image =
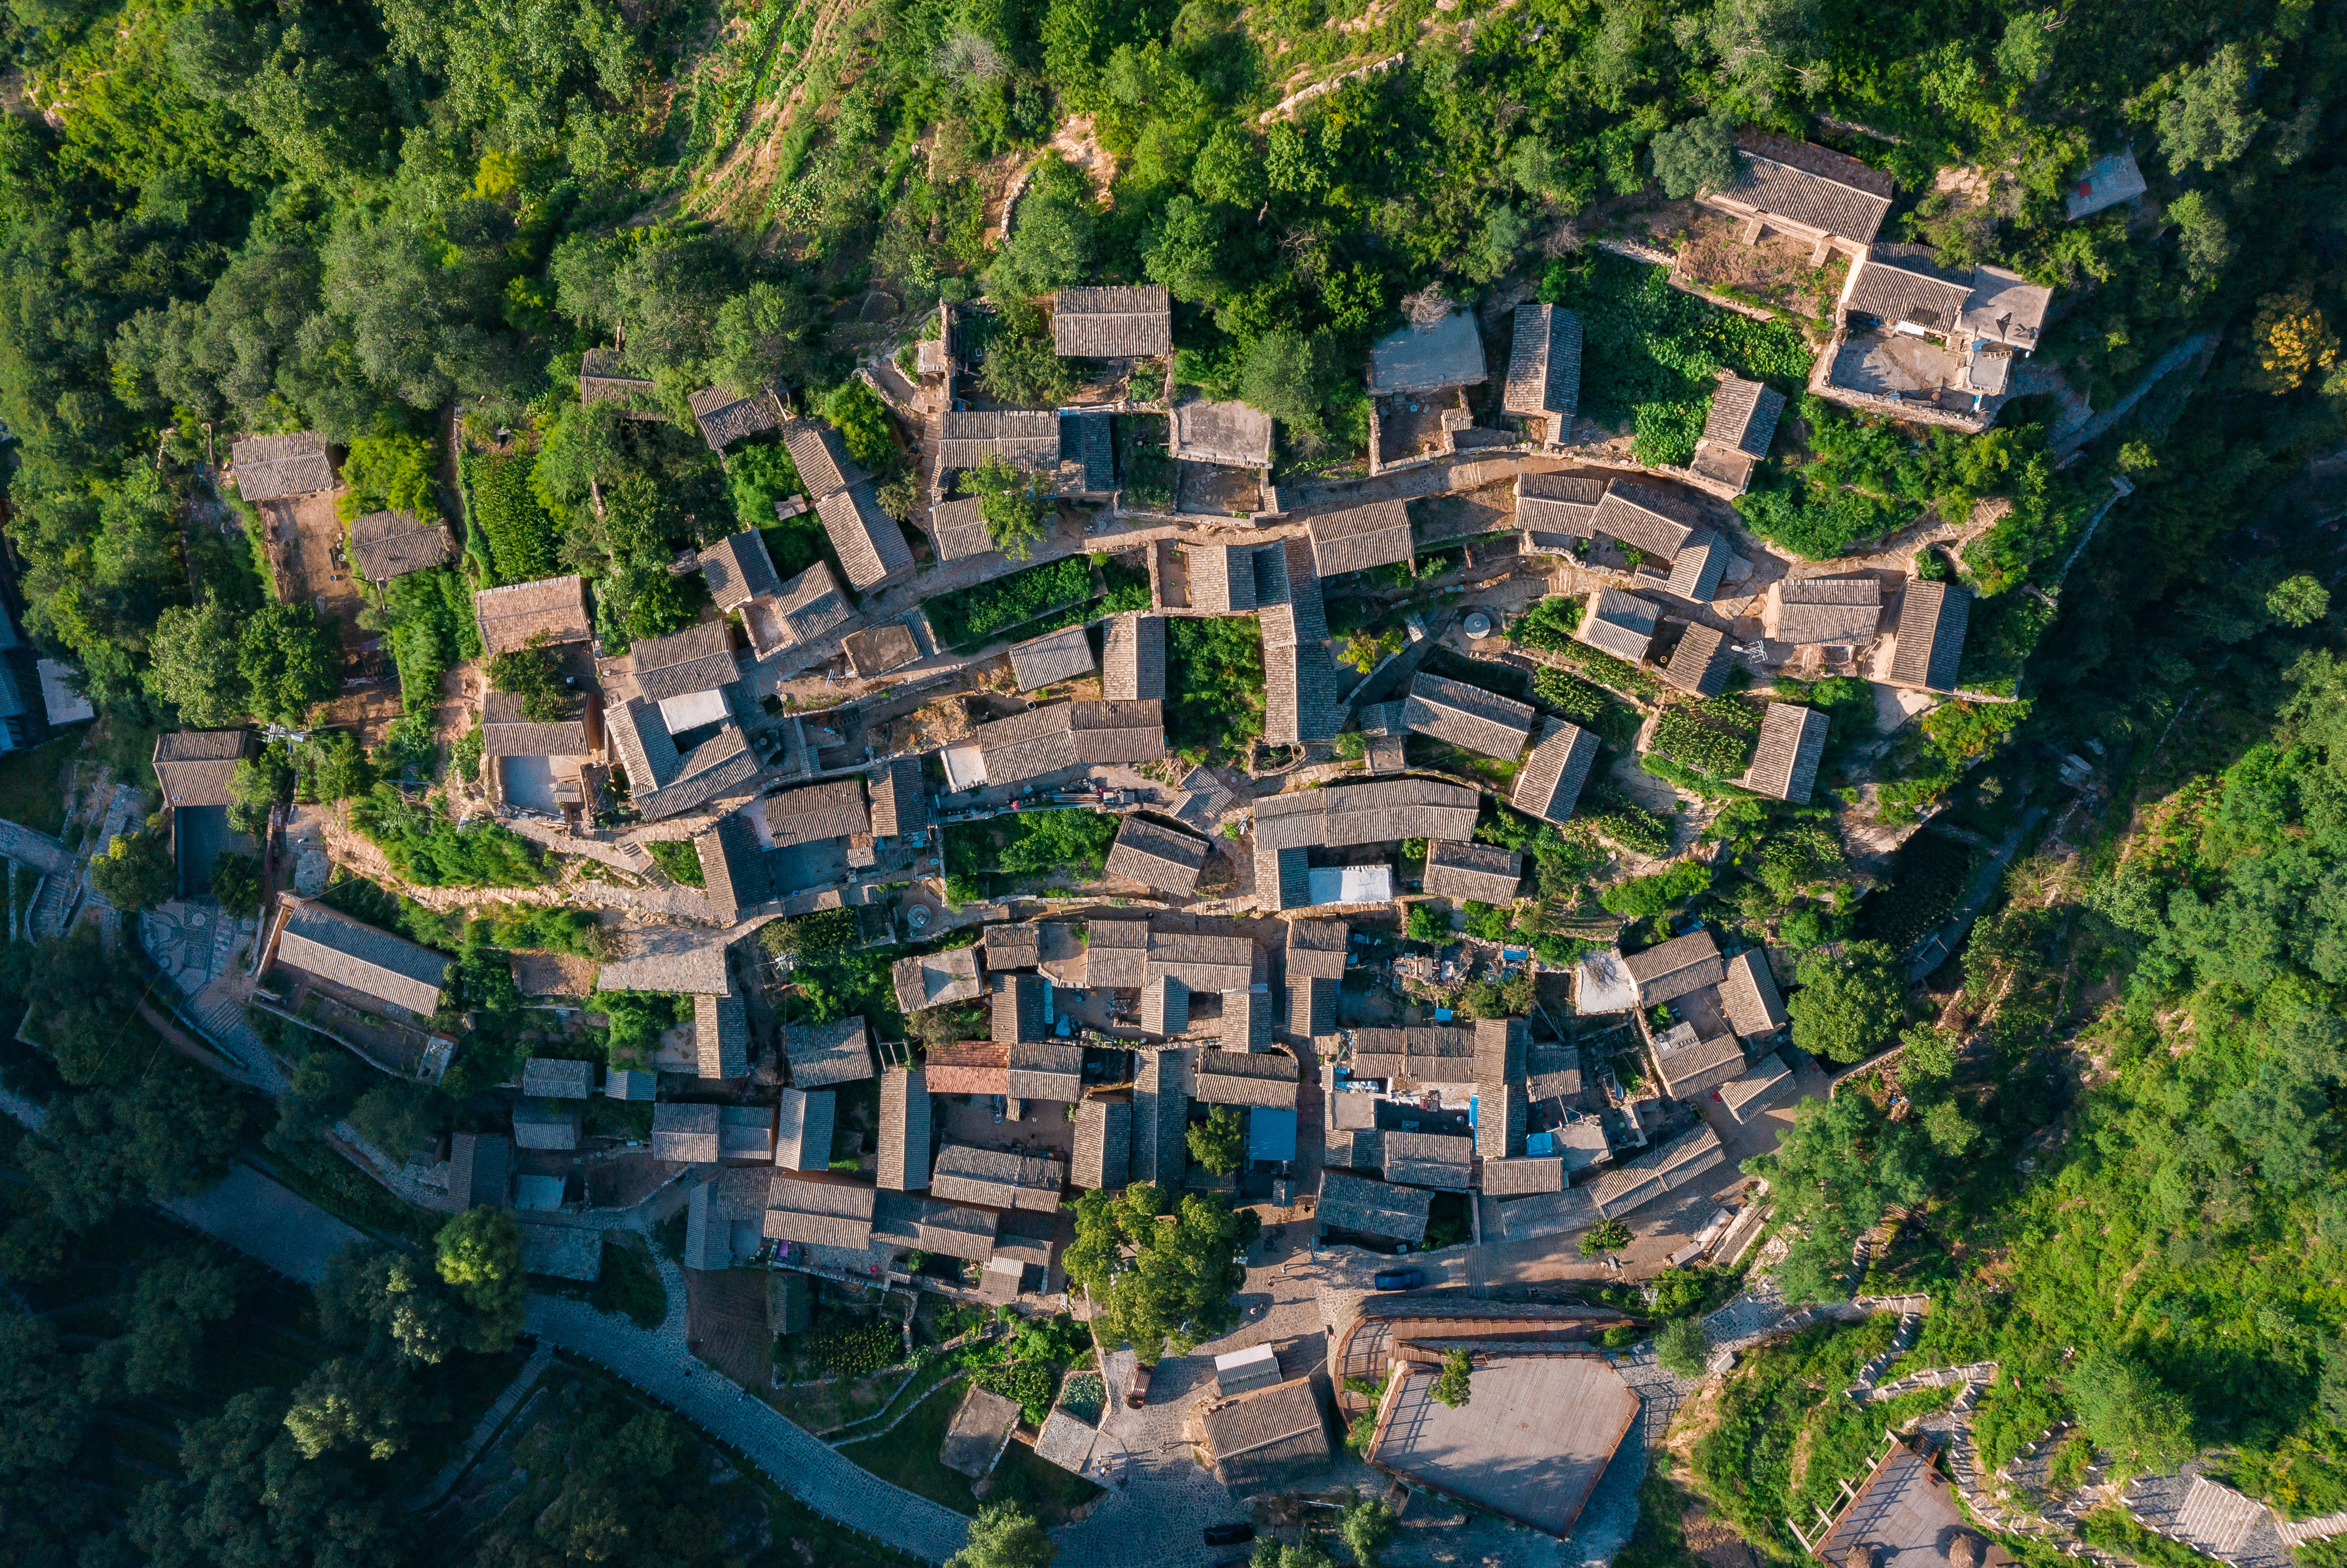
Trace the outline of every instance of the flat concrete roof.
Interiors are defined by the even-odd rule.
[[[1569,1531],[1639,1411],[1639,1399],[1609,1363],[1594,1356],[1499,1357],[1476,1366],[1471,1375],[1469,1403],[1453,1410],[1431,1399],[1436,1372],[1419,1370],[1403,1378],[1370,1456],[1371,1461],[1453,1497],[1561,1538]]]

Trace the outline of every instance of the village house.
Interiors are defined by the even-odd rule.
[[[1368,460],[1370,475],[1447,456],[1455,451],[1457,436],[1473,425],[1465,390],[1489,379],[1481,339],[1472,313],[1454,310],[1427,322],[1410,322],[1371,346],[1368,381],[1370,403]]]
[[[1327,647],[1328,633],[1315,559],[1317,548],[1308,539],[1293,538],[1255,551],[1255,591],[1265,671],[1265,742],[1273,744],[1299,745],[1333,739],[1341,723],[1341,711],[1336,701],[1336,671]]]
[[[1166,617],[1131,611],[1110,620],[1106,624],[1102,668],[1102,697],[1112,701],[1162,701],[1165,696],[1166,641]]]
[[[1135,883],[1181,899],[1192,897],[1212,847],[1207,841],[1134,813],[1124,817],[1108,856],[1104,873],[1109,881]]]
[[[1760,382],[1746,381],[1730,374],[1723,377],[1715,392],[1691,466],[1692,472],[1718,483],[1738,495],[1747,490],[1759,462],[1766,458],[1785,405],[1784,395]]]
[[[1451,679],[1421,671],[1413,677],[1401,715],[1404,726],[1411,732],[1449,745],[1512,762],[1520,755],[1531,733],[1535,712],[1527,704]]]
[[[1569,818],[1587,781],[1600,745],[1595,733],[1566,722],[1553,719],[1519,772],[1510,792],[1510,804],[1517,810],[1561,825]]]
[[[1066,702],[1046,706],[977,726],[966,742],[948,748],[944,759],[950,788],[960,790],[985,784],[1011,784],[1081,767],[1157,760],[1166,755],[1161,702],[1155,701]]]
[[[566,694],[566,716],[551,721],[533,721],[527,716],[523,694],[492,689],[484,695],[479,723],[485,783],[494,802],[550,815],[582,807],[585,768],[603,753],[602,698],[591,684]]]
[[[1891,206],[1896,186],[1890,175],[1831,149],[1747,127],[1737,133],[1732,151],[1737,175],[1724,189],[1701,194],[1697,200],[1742,220],[1741,239],[1752,244],[1771,232],[1812,245],[1811,265],[1821,265],[1835,251],[1859,260],[1873,241]]]
[[[1723,694],[1735,664],[1726,632],[1702,622],[1690,624],[1659,668],[1665,682],[1692,696],[1707,699]]]
[[[1956,688],[1972,595],[1962,584],[1916,580],[1907,583],[1899,608],[1897,628],[1886,658],[1878,658],[1879,678],[1893,685],[1937,692],[1952,692]]]
[[[394,579],[452,562],[457,554],[453,534],[446,523],[436,521],[427,523],[406,512],[379,511],[357,518],[349,524],[349,554],[354,571],[363,579],[382,588]]]
[[[323,439],[313,432],[293,433],[244,437],[232,443],[230,477],[244,501],[254,504],[292,499],[332,490],[339,484]]]
[[[1035,691],[1061,682],[1077,680],[1092,675],[1096,668],[1088,630],[1079,623],[1011,645],[1008,651],[1015,688],[1023,692]]]
[[[1908,418],[1928,411],[1961,429],[1984,429],[2011,387],[2014,363],[2036,347],[2051,302],[2052,292],[2006,270],[1981,263],[1965,270],[1943,266],[1927,246],[1878,244],[1852,269],[1837,303],[1837,330],[1821,357],[1812,390],[1831,401]]]
[[[1633,664],[1643,661],[1650,650],[1660,618],[1659,607],[1635,595],[1609,587],[1601,587],[1592,590],[1583,617],[1575,632],[1580,641]]]
[[[586,601],[584,579],[575,574],[477,590],[473,597],[486,658],[542,643],[555,645],[592,640],[594,633]]]
[[[872,480],[847,456],[837,433],[830,425],[811,421],[793,421],[784,427],[784,443],[852,589],[866,593],[912,570],[913,559],[899,525],[879,507]]]
[[[1518,474],[1513,487],[1517,526],[1523,533],[1528,553],[1573,554],[1576,544],[1592,537],[1594,521],[1607,487],[1607,481],[1600,477],[1553,473],[1525,472]]]
[[[1767,704],[1754,759],[1742,783],[1758,794],[1800,804],[1808,804],[1824,749],[1828,727],[1828,715],[1811,708],[1773,702]]]
[[[687,405],[710,450],[721,454],[733,443],[780,429],[790,417],[777,389],[769,384],[744,395],[724,387],[707,388],[692,393]]]
[[[636,420],[665,420],[669,415],[657,405],[655,382],[634,370],[620,351],[597,347],[584,353],[577,384],[581,405],[589,406],[608,403],[619,405],[625,417]]]
[[[1502,403],[1503,412],[1520,418],[1536,444],[1553,449],[1566,446],[1577,410],[1583,337],[1582,323],[1573,312],[1554,304],[1528,302],[1515,307],[1510,360]]]

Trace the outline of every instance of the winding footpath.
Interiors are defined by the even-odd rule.
[[[580,1300],[532,1295],[526,1330],[548,1345],[593,1361],[669,1407],[741,1453],[784,1491],[816,1512],[887,1546],[931,1563],[943,1563],[966,1543],[968,1519],[873,1475],[699,1362],[687,1348],[685,1284],[679,1266],[654,1249],[667,1299],[667,1317],[656,1329],[641,1329],[624,1317],[600,1313]],[[335,1251],[365,1238],[361,1233],[258,1171],[240,1164],[212,1192],[162,1205],[176,1216],[292,1279],[314,1284]],[[44,1120],[40,1106],[0,1090],[0,1109],[36,1130]]]

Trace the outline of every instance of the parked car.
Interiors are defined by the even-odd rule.
[[[1424,1281],[1422,1270],[1411,1268],[1380,1272],[1374,1277],[1373,1289],[1379,1291],[1406,1291],[1419,1288]]]
[[[1249,1542],[1255,1537],[1255,1528],[1245,1522],[1205,1526],[1202,1532],[1206,1545],[1227,1545]]]
[[[1152,1378],[1151,1368],[1137,1365],[1127,1395],[1127,1403],[1130,1408],[1140,1409],[1144,1407]]]

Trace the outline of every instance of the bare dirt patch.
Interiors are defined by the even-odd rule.
[[[327,705],[323,723],[355,728],[362,744],[374,745],[402,710],[395,671],[380,635],[362,629],[357,617],[371,600],[371,591],[339,557],[344,532],[334,507],[337,491],[261,504],[275,590],[284,603],[307,603],[338,621],[343,652],[338,695]]]
[[[1733,219],[1704,209],[1689,208],[1674,230],[1660,230],[1655,237],[1674,239],[1677,253],[1676,271],[1691,282],[1714,292],[1728,292],[1805,317],[1818,318],[1838,296],[1849,269],[1846,260],[1837,255],[1819,267],[1810,265],[1811,247],[1798,241],[1770,237],[1746,245]]]
[[[1084,170],[1092,184],[1095,200],[1104,211],[1112,203],[1112,188],[1117,170],[1114,157],[1096,138],[1093,118],[1086,114],[1071,119],[1055,132],[1048,146],[1067,161]]]

